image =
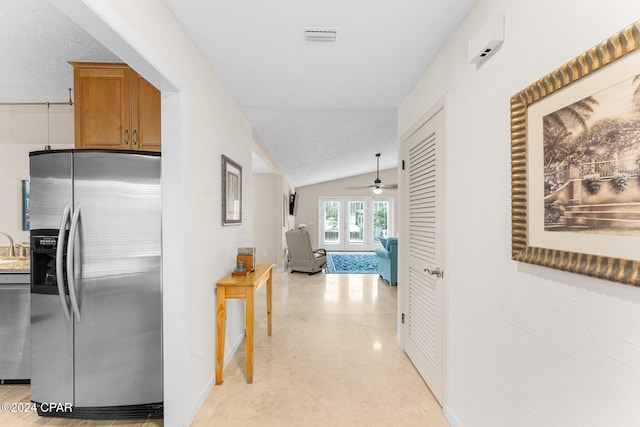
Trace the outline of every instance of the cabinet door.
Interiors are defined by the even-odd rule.
[[[114,68],[97,69],[75,68],[74,73],[75,105],[74,109],[75,121],[75,148],[130,149],[131,135],[130,119],[131,115],[130,90],[130,70],[125,68],[120,69]]]
[[[131,149],[138,150],[160,151],[161,147],[161,96],[160,91],[139,75],[132,71],[132,144]]]

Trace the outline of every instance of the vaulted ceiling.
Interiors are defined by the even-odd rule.
[[[252,122],[257,134],[296,187],[375,171],[375,153],[381,152],[380,169],[397,166],[397,108],[473,4],[473,0],[335,0],[315,1],[305,0],[266,2],[262,0],[190,0],[165,0],[175,15],[220,76]],[[305,30],[335,31],[335,42],[305,42]]]
[[[183,27],[210,62],[252,123],[257,135],[295,187],[376,171],[375,153],[381,152],[380,170],[397,166],[397,108],[473,4],[473,0],[328,0],[320,2],[305,0],[266,2],[262,0],[165,0]],[[73,84],[68,60],[118,61],[117,57],[107,50],[45,0],[3,1],[0,6],[0,99],[47,99],[64,100]],[[305,42],[305,30],[335,33],[335,41]]]

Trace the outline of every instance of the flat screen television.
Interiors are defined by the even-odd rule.
[[[290,198],[289,203],[289,214],[295,216],[297,212],[297,209],[298,201],[296,192],[289,195]]]

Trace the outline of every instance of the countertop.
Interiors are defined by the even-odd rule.
[[[0,275],[9,274],[30,274],[30,260],[29,256],[18,256],[8,257],[8,246],[2,245],[0,248]],[[16,254],[18,254],[23,247],[22,245],[17,245],[15,245]],[[7,283],[3,280],[1,281]]]
[[[16,257],[0,256],[0,275],[9,274],[30,274],[30,261],[28,257]]]

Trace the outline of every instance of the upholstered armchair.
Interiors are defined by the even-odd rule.
[[[306,272],[311,274],[319,272],[325,267],[327,258],[325,249],[321,249],[313,250],[309,231],[305,229],[299,229],[297,230],[290,230],[285,233],[288,249],[291,272],[297,271],[302,272]]]
[[[379,239],[382,245],[382,247],[374,249],[377,257],[378,265],[377,273],[391,285],[397,285],[397,272],[398,268],[397,264],[398,252],[398,239],[394,237],[385,239],[381,238]]]

